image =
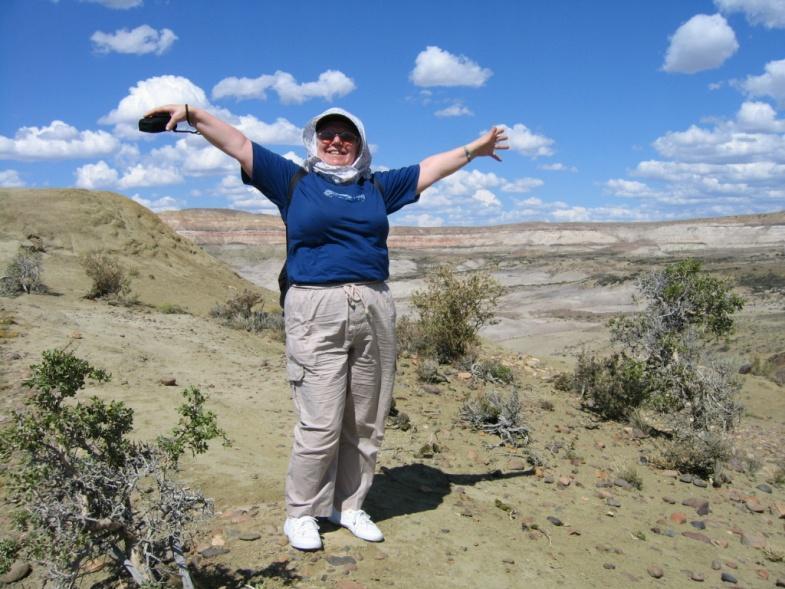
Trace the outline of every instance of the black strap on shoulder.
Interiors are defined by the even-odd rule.
[[[291,201],[295,188],[300,179],[308,173],[306,169],[300,166],[290,180],[288,188],[287,197],[287,206]]]
[[[279,292],[279,303],[283,310],[286,293],[289,287],[289,282],[286,264],[286,259],[278,276]],[[304,168],[300,166],[290,180],[287,193],[287,218],[288,216],[288,209],[297,185],[301,178],[309,172]],[[284,220],[285,229],[286,233],[285,252],[288,256],[288,222]]]

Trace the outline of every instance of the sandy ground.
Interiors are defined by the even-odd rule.
[[[554,391],[549,378],[570,365],[576,345],[604,345],[606,313],[633,309],[630,282],[593,288],[588,278],[600,267],[542,262],[499,270],[511,290],[502,306],[502,321],[485,333],[496,342],[483,351],[512,365],[533,441],[526,451],[500,446],[496,438],[466,429],[456,418],[463,401],[486,385],[464,381],[453,370],[447,383],[427,388],[416,381],[414,359],[402,359],[395,391],[398,408],[412,417],[411,431],[388,430],[374,485],[366,506],[387,536],[383,544],[367,544],[328,524],[323,526],[325,550],[306,554],[289,548],[280,530],[284,515],[282,495],[294,416],[285,379],[282,344],[269,338],[229,329],[203,317],[110,306],[72,296],[30,296],[0,300],[0,314],[10,322],[0,339],[0,419],[7,422],[10,410],[21,403],[20,381],[44,349],[68,345],[80,356],[112,372],[113,380],[86,393],[123,401],[135,410],[137,435],[146,439],[166,431],[174,422],[181,388],[194,384],[211,395],[209,404],[234,442],[230,448],[215,446],[205,455],[184,465],[182,478],[215,499],[217,517],[201,527],[191,555],[200,587],[331,587],[350,589],[378,587],[642,587],[729,586],[720,576],[731,573],[742,587],[773,587],[785,574],[785,523],[776,505],[785,506],[785,489],[771,485],[772,494],[759,489],[785,458],[780,440],[785,439],[785,389],[760,377],[744,376],[743,397],[748,410],[736,437],[742,459],[758,464],[755,470],[729,473],[733,482],[720,488],[694,486],[651,466],[658,444],[622,424],[597,422],[579,408],[579,399]],[[740,356],[784,350],[785,313],[781,296],[759,298],[744,314],[732,350]],[[393,287],[399,299],[422,284],[416,277],[418,261],[402,260]],[[643,481],[641,491],[614,484],[624,469],[634,469]],[[702,516],[681,502],[693,497],[709,500],[710,512]],[[416,457],[425,443],[436,443],[441,450],[431,458]],[[533,471],[525,461],[528,451],[540,457],[545,465]],[[199,553],[213,544],[227,551],[209,558]],[[34,575],[17,586],[39,587],[41,578]],[[174,376],[179,386],[166,388],[158,380]],[[662,577],[656,580],[646,569],[659,566]],[[704,575],[704,583],[690,580],[693,574]]]

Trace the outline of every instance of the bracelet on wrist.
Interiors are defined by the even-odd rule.
[[[463,147],[465,156],[466,156],[468,162],[472,161],[473,155],[469,149],[468,146],[464,145]]]
[[[188,125],[192,127],[194,126],[191,121],[190,116],[189,108],[187,102],[185,105],[186,117],[186,121]]]

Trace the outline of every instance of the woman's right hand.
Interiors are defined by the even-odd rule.
[[[170,115],[170,119],[166,126],[166,131],[172,131],[180,121],[186,121],[186,108],[184,104],[169,104],[156,107],[146,112],[144,116],[146,117],[157,113],[166,112]]]

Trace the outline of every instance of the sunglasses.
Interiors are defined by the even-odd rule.
[[[337,135],[342,142],[349,143],[357,143],[359,139],[358,136],[351,132],[347,131],[337,131],[328,129],[324,129],[317,132],[317,136],[321,141],[332,142]]]

